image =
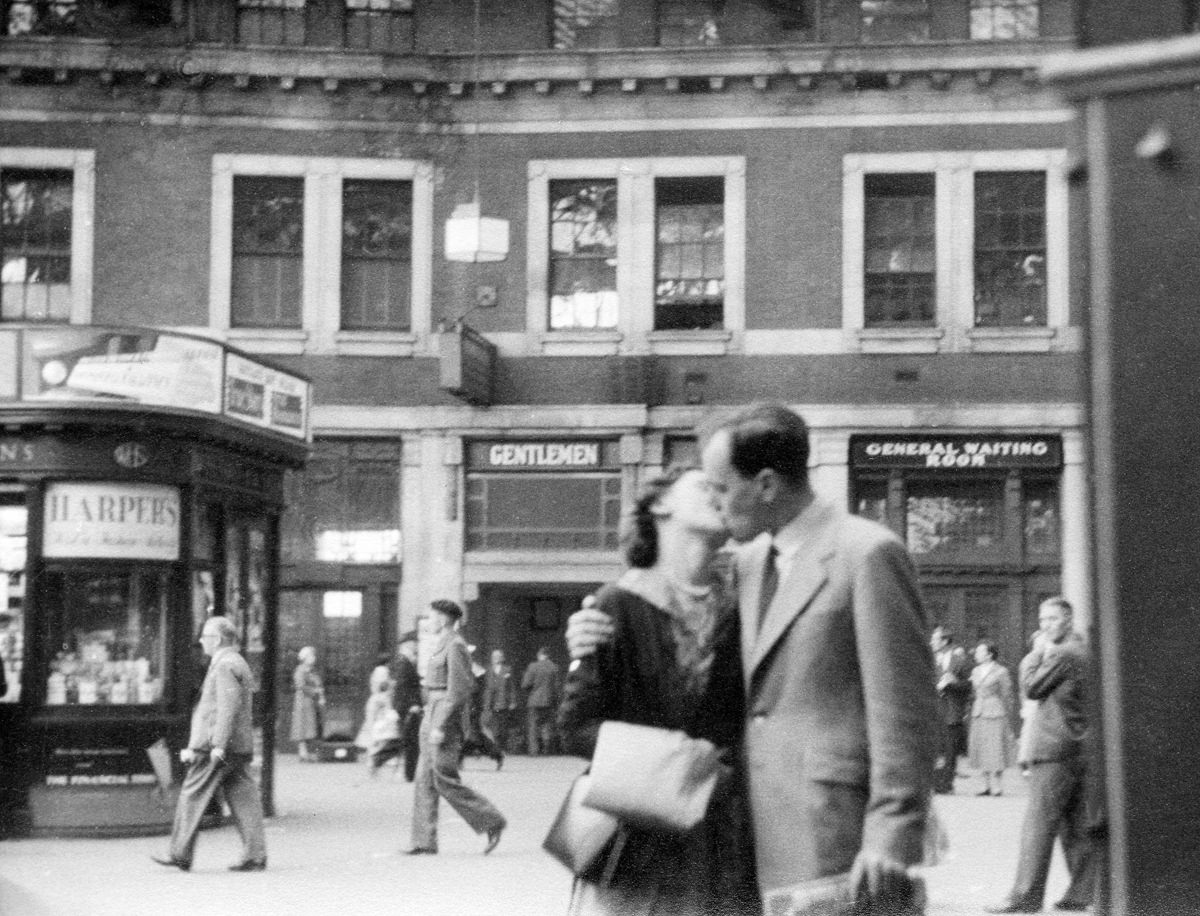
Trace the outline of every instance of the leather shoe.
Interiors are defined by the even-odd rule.
[[[488,854],[494,850],[500,841],[504,826],[500,826],[487,831],[487,843],[483,854]]]
[[[185,872],[189,871],[192,863],[169,857],[165,857],[151,856],[152,861],[167,867],[173,867]]]
[[[432,848],[422,847],[413,847],[405,852],[406,855],[430,855],[437,854],[437,850]]]
[[[999,904],[985,907],[985,912],[992,914],[1037,913],[1041,911],[1041,906],[1028,904],[1017,901],[1005,901]]]
[[[1068,911],[1079,912],[1086,911],[1089,907],[1089,903],[1067,899],[1058,900],[1054,905],[1055,909],[1063,911]]]
[[[266,860],[257,861],[251,860],[246,860],[228,867],[228,871],[239,872],[245,872],[264,871],[267,866]]]

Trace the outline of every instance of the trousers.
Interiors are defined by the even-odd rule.
[[[229,807],[243,844],[243,861],[266,861],[266,852],[262,809],[258,787],[248,769],[252,756],[248,754],[229,754],[222,763],[206,754],[195,759],[189,767],[182,785],[175,813],[169,849],[170,856],[177,861],[191,864],[201,820],[215,793],[221,790]]]
[[[464,784],[458,770],[463,740],[461,726],[456,717],[447,722],[442,743],[435,745],[429,742],[431,711],[427,709],[420,729],[420,752],[414,782],[414,803],[411,835],[413,847],[436,850],[438,845],[438,800],[443,797],[477,834],[506,826],[506,819],[490,801]]]
[[[1062,846],[1070,877],[1070,885],[1063,899],[1085,905],[1092,901],[1096,880],[1095,862],[1086,819],[1084,790],[1086,763],[1082,756],[1066,760],[1034,762],[1030,767],[1029,796],[1021,833],[1021,841],[1017,875],[1010,897],[1013,902],[1040,907],[1043,903],[1054,842],[1056,835]]]
[[[555,710],[553,707],[542,707],[528,706],[526,715],[527,733],[527,753],[533,756],[552,753],[553,748]]]

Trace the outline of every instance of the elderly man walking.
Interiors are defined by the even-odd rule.
[[[235,647],[237,631],[226,617],[210,617],[205,623],[199,638],[204,651],[211,659],[193,715],[188,745],[180,753],[181,760],[189,766],[178,800],[168,854],[165,858],[153,857],[157,863],[187,871],[191,869],[200,820],[218,789],[224,793],[243,843],[242,859],[229,867],[233,871],[262,871],[267,862],[259,788],[248,771],[253,754],[251,707],[254,680],[250,668]]]

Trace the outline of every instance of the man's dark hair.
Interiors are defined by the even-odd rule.
[[[1059,596],[1053,596],[1042,601],[1040,606],[1050,606],[1057,607],[1067,616],[1073,618],[1073,608],[1071,604],[1065,597]]]
[[[447,615],[454,618],[461,618],[464,612],[460,605],[453,601],[446,599],[438,599],[431,602],[431,606],[433,610]]]
[[[725,430],[730,436],[730,462],[739,475],[748,479],[769,468],[792,483],[801,483],[807,480],[809,452],[808,428],[803,418],[783,405],[774,403],[760,403],[751,406],[720,422],[713,430],[712,435]]]

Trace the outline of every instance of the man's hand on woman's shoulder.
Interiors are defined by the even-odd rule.
[[[614,628],[612,617],[596,608],[596,598],[591,594],[583,599],[581,609],[569,616],[566,631],[566,641],[569,654],[572,659],[579,659],[594,654],[598,647],[611,642]]]

